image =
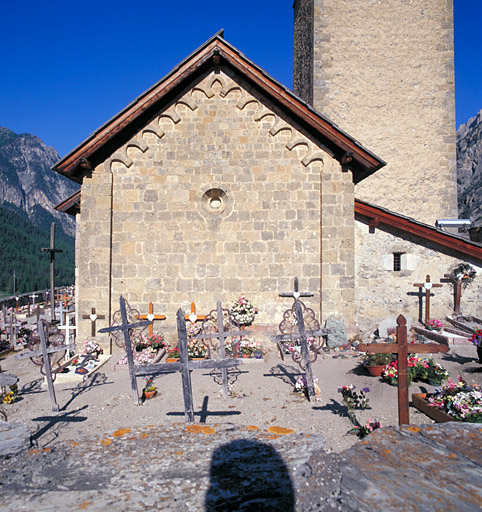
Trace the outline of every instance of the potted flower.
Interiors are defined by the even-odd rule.
[[[143,390],[143,395],[145,399],[149,399],[153,398],[156,394],[157,392],[156,388],[153,384],[153,382],[152,378],[147,380],[146,384]]]
[[[254,319],[256,311],[255,307],[244,295],[240,295],[237,300],[235,300],[231,306],[230,311],[230,316],[233,322],[237,325],[243,327],[252,323]]]
[[[432,319],[427,323],[426,327],[428,330],[440,332],[443,330],[444,326],[444,325],[440,320],[436,319]]]
[[[476,347],[478,358],[478,363],[482,365],[482,328],[477,328],[471,338],[469,338],[469,342],[470,340]]]
[[[145,343],[146,347],[156,352],[167,347],[167,344],[164,337],[161,333],[154,333],[146,338]]]
[[[188,355],[190,359],[205,359],[208,354],[208,347],[198,340],[194,339],[188,343]]]
[[[255,342],[255,341],[245,337],[244,337],[240,340],[239,345],[240,351],[242,355],[243,358],[251,358],[253,355],[255,350],[259,349],[259,344]]]
[[[167,363],[177,362],[180,358],[180,353],[178,347],[171,349],[168,350],[168,354],[166,360]]]
[[[391,353],[367,353],[364,358],[364,364],[367,368],[370,375],[379,377],[385,369],[387,365],[394,361],[394,358]]]

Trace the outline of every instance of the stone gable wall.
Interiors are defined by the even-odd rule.
[[[342,173],[339,164],[322,151],[302,130],[291,124],[271,105],[244,84],[222,72],[212,72],[160,113],[129,142],[95,170],[91,179],[85,179],[82,189],[82,212],[80,216],[79,291],[79,312],[94,306],[99,313],[116,311],[121,293],[142,314],[146,314],[149,302],[153,301],[155,313],[167,315],[167,320],[156,324],[154,330],[166,331],[171,342],[175,337],[175,314],[179,306],[188,311],[191,302],[195,301],[199,315],[214,309],[218,299],[226,307],[242,292],[260,309],[254,325],[266,328],[265,340],[275,331],[291,301],[277,297],[279,292],[292,290],[294,276],[299,276],[301,289],[313,291],[315,296],[305,302],[324,316],[336,312],[353,316],[353,237],[353,187],[350,173]],[[80,320],[80,335],[89,336],[90,320]],[[328,259],[322,263],[321,250],[329,249]],[[97,320],[98,329],[109,323]],[[112,251],[109,247],[112,230]]]
[[[295,58],[310,60],[313,53],[313,106],[389,164],[358,185],[355,192],[358,197],[433,225],[438,218],[457,218],[457,200],[455,130],[453,27],[452,0],[349,0],[296,0],[295,5]],[[310,102],[311,88],[302,83],[311,64],[296,62],[295,66],[294,91]],[[302,51],[306,45],[308,16],[312,9],[314,13],[313,51]]]
[[[462,293],[461,312],[467,315],[480,316],[480,305],[482,301],[482,268],[480,264],[434,244],[423,242],[417,237],[405,234],[395,229],[370,229],[367,223],[358,219],[355,223],[356,263],[356,316],[359,328],[365,334],[372,334],[384,318],[401,314],[416,322],[419,318],[419,297],[414,295],[420,291],[412,284],[425,282],[426,274],[430,275],[431,282],[444,284],[442,288],[433,288],[430,304],[431,317],[444,321],[445,317],[452,314],[454,306],[454,293],[452,284],[443,282],[444,276],[452,266],[461,262],[468,262],[477,270],[478,276]],[[393,271],[393,253],[403,253],[402,271]],[[425,298],[423,298],[422,321],[425,316]]]

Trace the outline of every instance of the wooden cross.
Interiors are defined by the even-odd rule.
[[[199,320],[205,320],[206,316],[207,315],[197,315],[196,311],[196,307],[194,302],[192,302],[191,305],[191,311],[189,315],[185,315],[185,320],[189,320],[192,324]]]
[[[409,353],[446,353],[449,349],[448,345],[432,344],[417,344],[413,343],[407,344],[407,335],[406,320],[404,316],[399,315],[397,319],[397,343],[384,343],[360,344],[356,347],[358,351],[372,353],[397,353],[398,381],[398,397],[399,425],[409,424],[409,395],[407,358]]]
[[[50,256],[50,285],[51,307],[51,321],[54,322],[55,320],[55,288],[54,284],[55,268],[55,253],[62,253],[63,251],[59,249],[55,249],[55,222],[51,222],[50,243],[50,248],[42,248],[41,251],[44,252],[48,252]]]
[[[460,315],[460,309],[462,293],[463,279],[454,279],[454,276],[451,274],[444,274],[444,277],[454,284],[454,315]]]
[[[17,359],[30,358],[38,356],[41,356],[43,360],[44,373],[46,378],[50,399],[52,403],[52,412],[59,412],[59,407],[56,401],[55,389],[54,388],[49,354],[63,350],[67,350],[74,349],[76,345],[70,344],[58,346],[51,346],[47,348],[48,334],[48,324],[44,319],[38,322],[37,326],[40,338],[40,350],[32,351],[25,351],[15,357]]]
[[[90,319],[91,321],[91,336],[94,337],[96,336],[96,320],[99,319],[105,319],[105,315],[100,315],[96,313],[96,308],[92,307],[91,309],[91,313],[88,315],[83,315],[82,318],[85,319]]]
[[[150,321],[148,334],[150,337],[153,333],[153,321],[156,320],[162,320],[166,319],[166,315],[154,315],[153,310],[153,303],[149,301],[149,311],[147,315],[140,315],[139,314],[138,319],[148,320]]]
[[[425,325],[427,325],[430,319],[430,306],[431,288],[438,288],[443,286],[442,284],[434,283],[430,283],[430,275],[426,275],[426,281],[423,283],[414,283],[413,286],[419,288],[425,288]]]
[[[308,391],[309,399],[315,399],[316,397],[308,345],[307,340],[308,337],[315,337],[325,335],[327,330],[323,329],[316,331],[312,331],[306,332],[304,322],[302,307],[300,302],[296,296],[294,296],[295,300],[294,306],[296,319],[298,328],[298,332],[273,336],[270,339],[277,342],[278,344],[282,341],[292,340],[293,344],[296,339],[300,339],[301,349],[301,353],[303,361]],[[295,290],[297,287],[297,281],[295,281]],[[287,294],[286,296],[292,296]]]
[[[281,297],[293,297],[295,301],[299,299],[301,297],[312,297],[314,294],[310,292],[299,292],[298,278],[296,276],[294,279],[294,291],[292,292],[285,292],[279,293],[280,298]]]

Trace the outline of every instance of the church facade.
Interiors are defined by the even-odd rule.
[[[79,337],[89,339],[91,307],[107,318],[97,320],[98,328],[108,326],[122,295],[143,315],[152,301],[156,313],[167,315],[161,328],[172,342],[175,336],[175,312],[195,301],[198,313],[207,314],[220,299],[225,307],[241,293],[259,307],[255,325],[263,342],[275,331],[289,303],[277,294],[292,290],[294,276],[299,278],[301,290],[314,293],[306,302],[323,322],[330,316],[341,316],[351,331],[372,332],[383,317],[401,313],[417,319],[419,299],[407,293],[429,273],[435,281],[459,260],[482,266],[482,248],[429,226],[428,214],[456,217],[453,206],[456,189],[451,188],[450,140],[438,154],[437,166],[442,184],[439,198],[421,208],[418,220],[406,219],[423,187],[406,190],[397,181],[431,183],[432,175],[420,179],[415,156],[405,165],[395,146],[416,143],[391,141],[393,132],[385,133],[385,146],[375,134],[373,143],[381,152],[382,158],[357,141],[339,119],[335,125],[323,109],[336,116],[315,91],[323,81],[327,97],[335,97],[340,84],[321,77],[317,48],[326,38],[320,35],[320,4],[301,0],[295,3],[295,56],[311,43],[312,62],[295,70],[295,91],[301,82],[296,76],[307,75],[306,88],[297,90],[302,99],[282,86],[217,34],[58,163],[53,169],[82,184],[81,194],[59,207],[65,211],[81,201],[77,217],[76,256],[76,282]],[[450,309],[453,293],[448,285],[441,290],[438,306],[434,301],[434,315]],[[311,39],[301,43],[298,34],[308,18],[313,27]],[[381,204],[380,211],[369,202],[354,201],[367,182],[368,200]],[[478,286],[472,286],[464,298],[477,305],[480,295]],[[358,132],[381,121],[358,113],[364,120]],[[391,172],[380,182],[373,182],[387,167]],[[399,215],[383,209],[394,206]],[[411,131],[399,124],[399,132]],[[96,341],[108,342],[99,334]],[[398,208],[401,197],[406,206]]]

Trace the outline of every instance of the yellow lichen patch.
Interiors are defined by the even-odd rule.
[[[388,455],[389,454],[393,452],[389,449],[385,449],[383,453]]]
[[[156,426],[154,425],[147,425],[146,428],[153,428]]]
[[[448,458],[455,459],[457,458],[457,455],[453,453],[452,453],[448,455]]]
[[[186,431],[190,433],[200,433],[201,431],[201,427],[198,425],[190,425],[186,426]]]
[[[80,443],[73,441],[71,443],[72,446],[79,446],[80,444]]]
[[[114,432],[113,436],[116,437],[121,437],[125,435],[126,434],[131,432],[131,429],[129,428],[121,428]]]
[[[254,431],[259,430],[259,427],[257,426],[252,425],[248,425],[247,428],[250,431]]]
[[[473,433],[469,433],[468,436],[468,437],[472,438],[475,437],[475,433],[471,432]]]
[[[100,440],[100,444],[104,445],[105,446],[110,446],[108,445],[112,444],[112,439],[108,438],[106,439],[104,439]]]
[[[39,452],[39,450],[37,449],[32,449],[34,450],[31,450],[27,453],[31,454],[34,454]]]
[[[279,436],[275,434],[263,434],[259,436],[262,439],[273,440],[278,438]]]
[[[145,439],[147,438],[149,434],[145,432],[144,432],[139,435],[139,439]]]
[[[50,452],[51,450],[51,448],[43,448],[42,451],[45,452]]]
[[[368,441],[362,441],[358,444],[368,444]]]
[[[294,433],[294,430],[288,428],[273,426],[272,427],[268,427],[268,432],[279,435],[289,435]]]
[[[407,427],[407,429],[408,431],[416,433],[420,431],[420,428],[418,427]]]
[[[180,455],[179,456],[183,454],[183,452],[182,451],[178,451],[177,453],[176,451],[176,455]]]
[[[80,504],[79,505],[79,509],[86,509],[94,502],[92,502],[85,501]]]
[[[204,434],[210,435],[215,433],[216,432],[214,428],[206,426],[205,426],[201,428],[201,432]]]

